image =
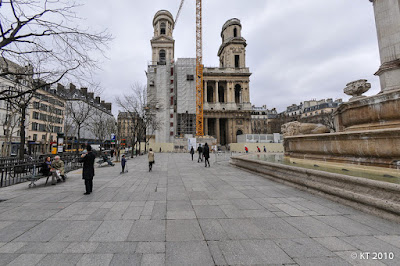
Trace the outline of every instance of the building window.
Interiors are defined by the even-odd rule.
[[[173,84],[175,82],[172,80],[170,80],[170,84]]]
[[[241,93],[242,89],[240,85],[238,84],[236,85],[235,86],[235,103],[237,103],[237,104],[242,102],[241,99]]]
[[[37,141],[37,134],[33,134],[33,141]]]
[[[172,94],[174,89],[172,88],[171,88],[170,91]]]
[[[170,122],[170,127],[173,127],[173,122]]]
[[[239,61],[240,57],[239,55],[235,55],[235,68],[239,68],[239,63],[240,59]]]
[[[194,80],[194,75],[187,75],[187,80],[191,80],[190,81]]]
[[[170,118],[173,118],[173,114],[170,114]]]
[[[237,37],[237,28],[235,27],[233,31],[234,37]]]
[[[161,35],[165,35],[166,33],[166,23],[165,22],[161,22],[160,29],[160,33]]]
[[[42,135],[42,140],[46,140],[46,135]]]
[[[173,76],[174,72],[174,70],[171,66],[171,76]]]
[[[171,96],[170,103],[172,106],[174,103],[174,98],[175,97]]]
[[[165,63],[166,61],[166,54],[165,50],[160,50],[159,55],[159,59],[160,63]]]
[[[171,130],[170,135],[171,136],[175,135],[174,134]]]
[[[37,131],[38,129],[38,124],[34,122],[33,124],[32,122],[32,131]],[[35,134],[34,135],[35,137]]]
[[[39,119],[39,113],[35,112],[33,112],[33,119]]]

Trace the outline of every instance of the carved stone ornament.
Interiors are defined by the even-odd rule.
[[[361,80],[354,81],[347,84],[345,90],[344,88],[344,93],[350,96],[352,96],[353,97],[348,100],[351,101],[352,101],[360,99],[366,97],[366,96],[361,95],[366,92],[371,88],[371,84],[366,81],[368,80],[363,79],[359,79]]]

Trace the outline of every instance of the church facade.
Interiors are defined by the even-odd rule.
[[[156,143],[172,143],[176,137],[181,137],[185,135],[195,134],[195,122],[196,90],[195,77],[196,63],[195,58],[180,58],[174,61],[174,47],[175,41],[172,36],[174,25],[173,15],[165,9],[157,12],[153,20],[154,35],[151,41],[152,53],[152,60],[149,64],[147,74],[147,85],[148,101],[156,105],[156,115],[161,124],[154,134]],[[218,144],[223,145],[237,142],[237,135],[251,134],[251,111],[249,79],[251,74],[246,64],[246,41],[241,34],[242,26],[239,19],[234,18],[229,20],[223,25],[221,33],[221,44],[218,53],[220,63],[219,67],[211,68],[204,68],[204,133],[217,139]]]

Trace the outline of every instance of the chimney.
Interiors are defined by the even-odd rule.
[[[65,89],[65,88],[62,84],[58,83],[57,84],[57,89],[56,87],[57,91],[57,95],[58,94],[62,93]]]
[[[95,103],[100,104],[100,97],[98,96],[96,97],[95,98]]]
[[[70,90],[71,92],[75,90],[76,90],[76,86],[72,83],[70,83]]]
[[[103,106],[104,106],[105,101],[103,99],[101,102],[102,107]]]
[[[93,99],[94,99],[94,93],[92,92],[88,92],[87,96],[88,94],[88,98]]]
[[[81,88],[81,91],[83,95],[87,96],[88,95],[88,91],[87,93],[88,89],[86,87],[82,87],[84,88]]]
[[[112,108],[112,103],[105,103],[104,105],[107,110],[111,112]]]

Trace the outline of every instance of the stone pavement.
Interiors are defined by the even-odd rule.
[[[400,225],[372,216],[333,202],[232,167],[226,162],[215,164],[208,168],[189,159],[190,154],[157,154],[153,172],[148,173],[146,156],[128,160],[129,173],[119,174],[120,166],[96,168],[93,193],[87,197],[83,195],[84,187],[79,170],[69,174],[68,182],[44,187],[41,179],[38,187],[29,190],[27,183],[0,189],[0,199],[7,200],[0,203],[0,265],[183,265],[269,265],[400,265]],[[394,259],[373,260],[373,256],[386,258],[394,254]]]

